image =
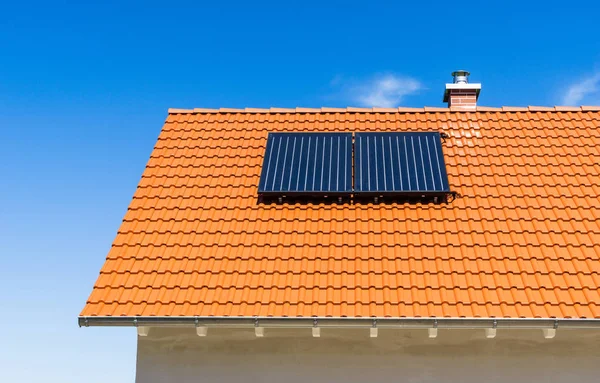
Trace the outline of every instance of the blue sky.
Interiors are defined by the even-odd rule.
[[[471,70],[471,81],[483,83],[479,105],[600,105],[600,40],[597,28],[598,3],[590,1],[571,6],[556,2],[503,2],[499,5],[464,2],[356,3],[286,2],[262,3],[180,3],[172,1],[168,5],[150,2],[89,5],[25,2],[3,4],[0,26],[0,126],[2,133],[0,207],[0,324],[4,330],[0,358],[0,381],[91,382],[131,382],[134,376],[136,334],[133,329],[97,328],[79,330],[75,320],[89,293],[135,189],[169,108],[213,107],[426,106],[440,106],[444,87],[454,69]]]

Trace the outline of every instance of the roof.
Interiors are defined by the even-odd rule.
[[[478,108],[476,112],[458,112],[443,108],[405,109],[319,109],[171,110],[121,226],[81,316],[160,316],[279,317],[600,318],[600,185],[600,107],[573,107]],[[257,189],[268,131],[442,131],[449,135],[443,147],[451,188],[462,196],[449,204],[301,204],[265,205],[257,203]]]

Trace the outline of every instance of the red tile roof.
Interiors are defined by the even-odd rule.
[[[171,110],[99,277],[81,316],[169,316],[414,317],[600,318],[600,107],[564,108],[479,108],[477,112],[455,112],[442,108],[408,109],[321,109]],[[443,145],[451,188],[463,196],[447,205],[358,204],[258,205],[257,188],[268,131],[414,131],[443,131],[451,137]]]

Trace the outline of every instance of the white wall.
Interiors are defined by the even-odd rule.
[[[211,329],[205,338],[198,337],[192,329],[152,329],[148,337],[138,337],[137,383],[172,382],[278,382],[290,383],[329,382],[421,382],[468,383],[496,382],[500,383],[565,382],[600,382],[600,331],[570,330],[558,331],[555,339],[544,339],[540,330],[498,330],[497,339],[486,339],[483,330],[439,330],[438,339],[428,339],[426,330],[379,330],[379,338],[368,338],[368,330],[321,330],[321,338],[311,338],[311,329],[295,330],[278,330],[266,329],[265,338],[255,338],[253,329],[217,330]]]

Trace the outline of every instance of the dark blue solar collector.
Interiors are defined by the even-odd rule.
[[[258,190],[259,195],[268,196],[304,195],[337,196],[349,195],[352,191],[352,133],[269,133],[265,155]]]
[[[413,196],[442,196],[450,193],[447,174],[442,149],[440,132],[402,132],[400,133],[355,133],[355,153],[354,160],[355,174],[354,191],[355,195],[404,195],[408,197]]]

